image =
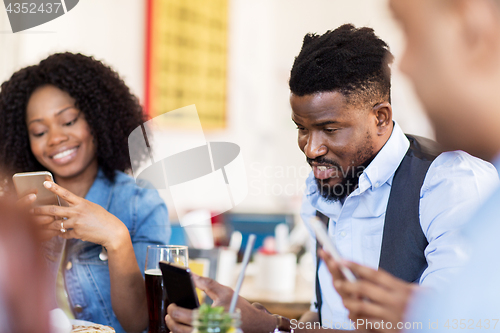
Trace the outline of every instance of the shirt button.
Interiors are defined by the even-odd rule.
[[[77,304],[76,306],[75,304],[74,311],[77,313],[81,313],[83,311],[83,307],[81,305]]]
[[[72,267],[72,262],[70,261],[68,261],[66,266],[66,270],[70,270]]]
[[[343,231],[340,233],[341,237],[345,237],[346,236],[346,232],[344,231]]]
[[[102,250],[100,254],[99,255],[99,259],[102,261],[106,261],[108,260],[108,256],[107,251],[104,246],[103,248],[102,246]]]

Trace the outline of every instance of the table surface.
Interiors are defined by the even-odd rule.
[[[311,300],[314,294],[314,281],[308,281],[297,271],[295,290],[292,292],[280,292],[265,290],[255,284],[255,277],[252,275],[246,276],[241,288],[240,295],[252,303],[253,302],[261,303],[270,312],[284,316],[291,319],[298,319],[305,312],[309,310]]]

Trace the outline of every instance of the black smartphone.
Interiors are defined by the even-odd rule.
[[[162,274],[167,297],[167,303],[173,303],[180,307],[191,309],[199,308],[199,301],[195,289],[194,283],[191,275],[191,271],[187,268],[177,266],[161,260],[159,263]]]

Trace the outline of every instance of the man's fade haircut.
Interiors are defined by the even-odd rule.
[[[384,101],[390,102],[391,74],[390,65],[393,61],[393,57],[386,42],[376,36],[373,29],[365,27],[357,28],[351,24],[345,24],[334,30],[328,31],[322,35],[309,33],[304,38],[302,48],[299,54],[295,59],[291,72],[289,83],[290,90],[294,95],[301,96],[323,92],[337,91],[343,94],[348,104],[371,104],[370,107]]]

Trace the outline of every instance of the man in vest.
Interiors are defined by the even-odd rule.
[[[451,149],[461,149],[489,160],[500,170],[500,54],[500,0],[390,0],[394,15],[403,25],[407,39],[406,49],[400,67],[412,80],[435,129],[438,140]],[[451,282],[444,288],[419,295],[411,307],[406,306],[411,293],[403,282],[388,274],[351,263],[347,264],[360,278],[360,282],[352,283],[343,280],[337,263],[330,257],[322,253],[335,279],[335,286],[344,299],[344,303],[350,311],[350,318],[361,325],[360,330],[376,324],[382,331],[393,332],[404,327],[407,331],[430,332],[449,330],[468,330],[473,329],[498,330],[500,307],[500,241],[500,190],[496,190],[469,220],[460,232],[465,242],[469,259],[459,273],[450,277]],[[404,313],[407,308],[412,309],[408,314]]]
[[[498,178],[496,171],[490,164],[463,152],[448,152],[440,154],[430,142],[419,138],[407,137],[393,119],[390,101],[390,64],[393,58],[385,42],[378,38],[370,28],[357,29],[351,25],[345,25],[321,35],[307,35],[292,68],[290,80],[292,119],[298,127],[298,142],[313,170],[307,180],[301,215],[306,225],[313,216],[320,216],[328,225],[329,236],[336,244],[341,255],[347,259],[375,269],[380,267],[409,283],[415,282],[425,286],[438,287],[448,272],[460,264],[461,257],[456,253],[461,239],[453,232],[464,223],[473,211],[490,193]],[[333,288],[331,275],[324,263],[319,261],[317,275],[316,296],[310,312],[302,316],[304,321],[315,322],[320,321],[323,327],[342,329],[352,328],[341,298]]]
[[[308,34],[292,68],[290,80],[292,117],[298,128],[298,144],[313,169],[307,180],[301,213],[306,224],[316,215],[327,223],[330,237],[335,241],[340,252],[345,258],[373,268],[382,267],[409,283],[415,282],[428,286],[437,286],[445,280],[447,272],[459,265],[461,258],[457,250],[461,240],[454,232],[464,223],[469,215],[498,183],[498,175],[491,164],[462,152],[448,152],[440,154],[429,140],[406,135],[392,118],[392,108],[390,102],[390,65],[392,58],[386,43],[377,37],[371,29],[346,25],[320,36]],[[331,275],[323,262],[318,263],[316,289],[318,294],[313,301],[311,311],[302,316],[302,321],[312,325],[288,323],[281,318],[276,319],[240,299],[238,305],[242,313],[242,328],[244,332],[272,332],[276,326],[283,330],[324,327],[336,329],[352,329],[341,299],[333,287]],[[190,332],[191,311],[172,305],[168,307],[167,324],[174,332]],[[219,305],[227,305],[232,291],[210,280],[197,278],[196,283]]]

